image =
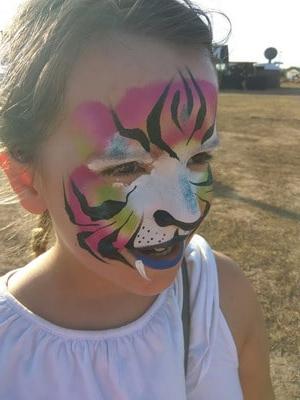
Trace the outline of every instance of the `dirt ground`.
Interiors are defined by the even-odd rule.
[[[219,120],[218,124],[221,140],[221,147],[216,151],[213,166],[215,173],[215,201],[209,216],[199,232],[217,249],[230,256],[239,263],[253,284],[262,305],[270,338],[272,376],[277,400],[300,400],[300,365],[299,361],[300,329],[299,303],[300,271],[299,267],[300,255],[300,91],[295,88],[284,88],[283,90],[271,93],[222,93],[220,97]],[[28,256],[25,249],[30,237],[30,222],[16,207],[11,205],[0,207],[0,273],[25,263]],[[13,220],[18,221],[9,227]]]
[[[212,211],[201,232],[215,248],[230,256],[238,262],[252,282],[262,305],[270,338],[272,376],[277,400],[300,400],[300,364],[299,360],[300,330],[299,290],[300,286],[300,106],[300,91],[292,89],[288,93],[285,88],[282,92],[275,94],[259,93],[223,93],[220,98],[219,119],[219,130],[221,138],[221,145],[215,156],[213,164],[215,172],[215,200]]]

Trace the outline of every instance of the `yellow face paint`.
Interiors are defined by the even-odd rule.
[[[140,270],[142,264],[154,269],[174,268],[184,251],[183,241],[199,226],[209,209],[212,195],[212,175],[206,159],[202,157],[204,148],[210,148],[218,142],[215,125],[217,90],[210,82],[196,80],[188,69],[184,74],[179,72],[178,79],[173,79],[169,82],[155,83],[142,88],[131,88],[117,106],[112,109],[99,102],[85,103],[79,106],[75,117],[81,129],[85,129],[85,138],[74,142],[80,147],[80,155],[86,160],[90,154],[100,154],[94,161],[80,166],[72,172],[69,183],[65,182],[65,205],[71,221],[78,226],[78,236],[79,245],[97,258],[104,261],[117,260],[134,267],[126,258],[124,250],[130,251],[137,261]],[[178,250],[170,256],[164,248],[172,246]]]

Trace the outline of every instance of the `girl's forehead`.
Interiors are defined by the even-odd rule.
[[[116,105],[107,105],[99,101],[86,101],[82,103],[74,110],[73,117],[74,128],[79,130],[82,135],[89,138],[89,142],[101,149],[105,148],[109,143],[116,142],[116,133],[124,139],[118,141],[118,145],[130,142],[137,143],[145,150],[149,150],[151,144],[159,144],[164,140],[173,145],[184,138],[187,143],[202,130],[202,132],[211,128],[215,121],[217,102],[217,89],[210,81],[196,79],[187,67],[184,71],[178,71],[174,77],[168,81],[148,83],[145,87],[133,87],[127,90],[126,93]]]
[[[197,79],[210,81],[217,87],[217,77],[209,57],[203,52],[179,50],[161,42],[148,39],[138,39],[133,36],[125,36],[120,40],[111,40],[101,44],[90,45],[81,55],[75,64],[69,77],[65,98],[65,107],[69,115],[81,104],[88,101],[100,101],[108,106],[116,106],[126,95],[127,91],[136,88],[142,88],[160,82],[166,82],[175,77],[179,70],[189,68]]]
[[[71,139],[82,155],[91,153],[108,147],[113,152],[126,144],[145,151],[147,145],[145,141],[149,139],[147,123],[159,120],[161,135],[171,148],[173,145],[173,138],[179,138],[177,122],[182,124],[185,118],[188,125],[188,132],[192,131],[197,119],[197,116],[203,102],[199,96],[200,89],[206,104],[206,120],[203,128],[210,129],[208,125],[214,120],[217,100],[217,78],[213,67],[208,57],[194,52],[187,54],[180,52],[160,43],[146,41],[145,43],[131,44],[127,46],[107,47],[93,46],[84,52],[76,64],[68,80],[65,102],[65,118],[60,130],[69,144]],[[139,140],[129,140],[123,135],[121,139],[116,138],[116,133],[122,128],[131,130],[130,134],[139,132]],[[156,109],[161,108],[161,114],[158,119],[152,118],[155,106],[169,85],[168,92],[162,102]],[[146,136],[144,143],[141,137],[141,131]]]

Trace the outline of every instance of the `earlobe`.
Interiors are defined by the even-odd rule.
[[[47,208],[40,193],[34,186],[33,173],[29,166],[21,163],[14,159],[9,155],[7,151],[0,151],[0,165],[2,169],[6,175],[9,181],[12,188],[18,197],[22,206],[28,211],[34,214],[42,214]]]

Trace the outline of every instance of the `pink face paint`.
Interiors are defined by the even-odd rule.
[[[116,130],[110,111],[107,106],[99,102],[90,102],[80,105],[77,109],[75,115],[75,124],[84,130],[86,136],[94,148],[103,150],[107,145],[111,139]]]
[[[185,80],[185,84],[181,81],[175,81],[170,86],[161,111],[159,117],[161,136],[164,141],[171,147],[172,147],[186,139],[186,143],[192,139],[196,141],[201,142],[210,127],[214,125],[216,116],[217,102],[217,90],[215,86],[209,82],[205,81],[191,79]],[[114,112],[126,130],[131,130],[130,134],[132,135],[132,130],[140,129],[149,140],[147,127],[153,108],[166,88],[166,83],[160,83],[152,84],[142,88],[135,88],[128,90],[126,94],[114,109]],[[99,102],[88,102],[79,106],[75,114],[75,119],[76,123],[85,133],[95,149],[101,152],[108,146],[117,130],[112,113],[112,109]],[[199,129],[195,130],[197,118],[201,121],[201,112],[205,107],[205,114],[202,119]],[[137,142],[132,141],[131,145],[142,142],[138,139]],[[188,104],[188,96],[191,96],[190,104]],[[186,86],[190,88],[188,92]]]
[[[134,129],[138,127],[144,131],[149,138],[149,121],[151,122],[151,115],[154,122],[158,116],[162,139],[171,147],[180,142],[185,138],[187,143],[193,135],[193,139],[201,142],[207,131],[215,123],[217,103],[217,92],[215,87],[210,82],[204,81],[189,80],[185,84],[190,88],[191,103],[188,108],[187,100],[188,96],[186,86],[180,81],[175,81],[170,86],[167,92],[160,111],[153,113],[153,106],[157,104],[159,99],[166,90],[166,83],[159,83],[154,85],[150,85],[140,89],[133,89],[129,91],[116,108],[116,113],[126,129]],[[195,131],[196,119],[200,120],[200,114],[205,107],[205,114],[202,119],[202,123]]]
[[[138,268],[141,273],[141,263],[155,269],[173,268],[182,256],[184,239],[194,231],[207,213],[210,205],[209,196],[212,181],[210,171],[203,167],[199,173],[190,170],[187,161],[201,150],[201,146],[216,134],[214,127],[217,104],[217,89],[209,82],[195,79],[187,69],[186,75],[179,73],[178,79],[162,83],[156,83],[140,88],[130,89],[115,107],[111,108],[99,102],[90,102],[80,105],[75,113],[75,123],[84,133],[88,148],[94,149],[91,156],[99,157],[104,164],[107,159],[116,166],[122,164],[130,171],[132,161],[139,165],[143,164],[143,158],[135,159],[134,154],[144,152],[145,157],[151,157],[150,149],[154,148],[160,151],[153,161],[152,173],[141,173],[133,179],[129,185],[122,185],[125,176],[117,173],[113,176],[121,182],[117,190],[113,184],[114,180],[104,181],[101,172],[96,173],[83,164],[72,172],[65,200],[66,209],[72,222],[79,227],[78,239],[80,246],[96,257],[107,262],[115,260],[131,265],[122,252],[126,248],[138,261]],[[134,172],[129,172],[126,176],[134,176]]]

